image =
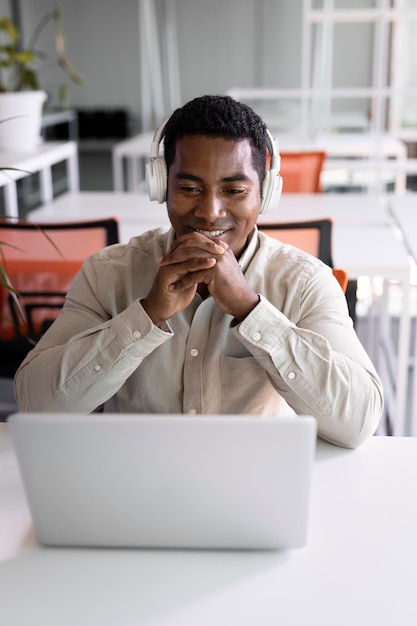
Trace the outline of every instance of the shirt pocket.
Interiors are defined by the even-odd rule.
[[[221,407],[223,415],[236,413],[269,416],[284,415],[294,415],[293,411],[272,385],[265,371],[254,357],[243,357],[239,358],[226,355],[221,355],[220,360],[221,388]]]

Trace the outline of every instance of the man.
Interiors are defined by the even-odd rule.
[[[202,414],[233,413],[269,415],[311,414],[317,418],[319,435],[333,443],[352,448],[374,433],[383,408],[382,386],[373,366],[353,330],[345,298],[330,269],[319,260],[258,232],[255,224],[267,194],[279,195],[277,171],[266,171],[268,133],[264,122],[248,107],[224,96],[203,96],[176,110],[164,127],[164,157],[156,155],[149,167],[150,196],[165,199],[172,228],[147,232],[127,243],[110,247],[88,258],[74,281],[61,314],[20,367],[15,379],[16,396],[21,410],[91,412],[104,405],[104,411]]]

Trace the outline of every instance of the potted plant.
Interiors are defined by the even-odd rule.
[[[74,83],[82,84],[82,78],[73,67],[65,53],[65,43],[62,26],[62,11],[59,5],[40,20],[27,47],[22,47],[19,30],[9,17],[0,17],[0,121],[8,120],[7,124],[0,124],[0,147],[16,151],[34,149],[40,142],[41,120],[43,105],[48,95],[40,87],[36,62],[45,59],[45,55],[36,49],[36,43],[40,35],[49,23],[53,23],[55,27],[54,35],[56,55],[56,61]]]

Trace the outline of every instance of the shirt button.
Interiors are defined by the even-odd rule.
[[[95,364],[94,367],[94,371],[97,372],[101,371],[102,367],[100,364]]]
[[[190,351],[191,356],[195,357],[198,356],[199,352],[198,349],[194,348]]]
[[[142,335],[141,331],[137,330],[136,329],[133,333],[133,337],[136,339],[140,339],[142,336]]]
[[[196,415],[197,413],[196,409],[191,409],[188,411],[189,415]]]
[[[253,335],[253,340],[255,341],[259,341],[261,338],[261,333],[259,332],[254,332]]]
[[[292,380],[295,378],[295,373],[293,372],[289,372],[288,377],[291,381]]]

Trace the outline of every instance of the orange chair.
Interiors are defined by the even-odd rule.
[[[349,280],[348,278],[348,274],[346,270],[341,268],[332,268],[333,274],[335,276],[339,283],[344,293],[346,294],[347,289]]]
[[[284,243],[288,243],[297,247],[320,259],[332,268],[334,274],[345,294],[348,283],[348,274],[343,268],[333,268],[332,249],[332,225],[333,223],[331,219],[316,219],[318,220],[278,223],[258,223],[258,229],[275,238]]]
[[[281,162],[280,173],[283,179],[283,193],[318,193],[322,192],[321,182],[320,181],[324,163],[326,157],[326,153],[322,151],[306,151],[302,152],[281,152]]]
[[[17,328],[19,333],[40,334],[47,309],[48,321],[58,315],[58,310],[51,311],[62,307],[66,292],[75,274],[86,257],[103,247],[119,241],[118,222],[116,218],[74,222],[40,224],[23,221],[0,220],[0,239],[2,262],[9,283],[14,291],[3,286],[0,290],[0,337],[14,336]],[[22,305],[25,321],[19,311],[18,301]]]
[[[0,220],[0,339],[2,352],[8,356],[4,360],[21,362],[22,357],[39,338],[56,317],[64,302],[67,290],[85,258],[97,250],[119,241],[119,226],[117,218],[107,218],[98,220],[58,223],[34,223],[23,221]],[[4,374],[3,360],[0,374],[10,375],[11,367],[8,374]]]

